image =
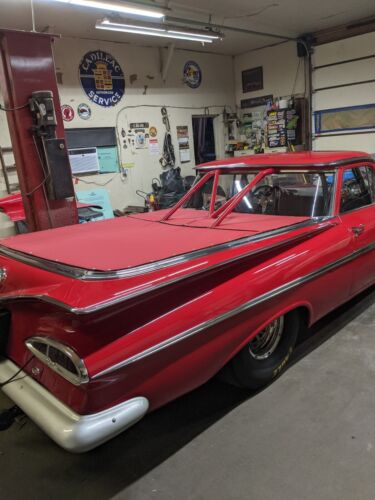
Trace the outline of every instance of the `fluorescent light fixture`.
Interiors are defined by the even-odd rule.
[[[213,32],[211,33],[213,34],[208,34],[204,33],[204,34],[200,32],[199,34],[197,33],[196,35],[200,37],[210,39],[212,40],[219,39],[223,38],[223,35],[217,34]],[[169,29],[167,28],[168,33],[175,34],[184,35],[188,35],[190,36],[194,33],[190,32],[182,31],[175,29]]]
[[[57,2],[64,3],[76,6],[105,10],[109,12],[117,12],[130,15],[141,16],[157,19],[161,19],[165,17],[164,11],[160,9],[155,9],[152,7],[148,8],[148,6],[143,7],[143,6],[129,2],[109,2],[97,0],[52,0]]]
[[[104,19],[97,22],[95,27],[98,29],[122,32],[150,36],[155,36],[165,38],[193,41],[204,43],[211,43],[215,40],[223,38],[223,35],[220,33],[205,31],[190,30],[187,28],[179,29],[179,27],[160,24],[146,23],[139,23],[128,21],[120,23],[108,19]]]

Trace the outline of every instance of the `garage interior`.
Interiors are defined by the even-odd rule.
[[[101,220],[172,207],[194,182],[196,165],[224,158],[229,162],[251,155],[309,151],[363,151],[375,158],[375,7],[371,0],[298,1],[146,0],[88,2],[84,0],[0,0],[0,238],[80,223],[95,224]],[[287,370],[271,384],[257,392],[231,386],[216,378],[147,415],[139,424],[84,455],[72,455],[61,449],[27,417],[16,410],[7,426],[12,402],[0,391],[0,494],[3,499],[33,498],[164,499],[351,499],[374,500],[375,481],[372,469],[375,446],[373,378],[375,366],[375,290],[372,286],[316,323],[300,337]],[[32,167],[43,154],[54,154],[58,165],[49,175],[48,182],[40,184],[42,170]],[[56,123],[39,122],[40,105],[54,106]],[[33,91],[31,111],[22,104]],[[54,151],[41,148],[47,136]],[[148,244],[156,248],[159,241],[150,239]],[[46,205],[45,189],[50,197]]]

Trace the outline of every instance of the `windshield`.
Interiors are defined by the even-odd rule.
[[[265,176],[240,200],[232,212],[251,214],[260,214],[315,217],[325,216],[330,214],[333,196],[335,173],[331,172],[293,171],[279,171]],[[260,172],[248,172],[220,174],[218,180],[213,207],[211,202],[213,194],[214,178],[208,179],[199,190],[195,192],[185,205],[185,208],[191,208],[199,210],[217,210],[245,188]],[[203,176],[199,175],[197,181]]]

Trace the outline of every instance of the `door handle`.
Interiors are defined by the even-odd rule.
[[[365,230],[365,226],[364,224],[360,224],[357,226],[353,226],[351,229],[355,236],[357,237],[361,235]]]

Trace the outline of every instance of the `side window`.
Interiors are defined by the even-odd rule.
[[[369,205],[375,202],[375,172],[373,168],[368,166],[346,169],[344,172],[341,194],[340,207],[340,212],[343,213]]]
[[[362,174],[364,181],[365,185],[369,191],[371,198],[371,202],[374,203],[375,201],[375,169],[369,166],[365,166],[367,167],[360,167],[360,170]]]

